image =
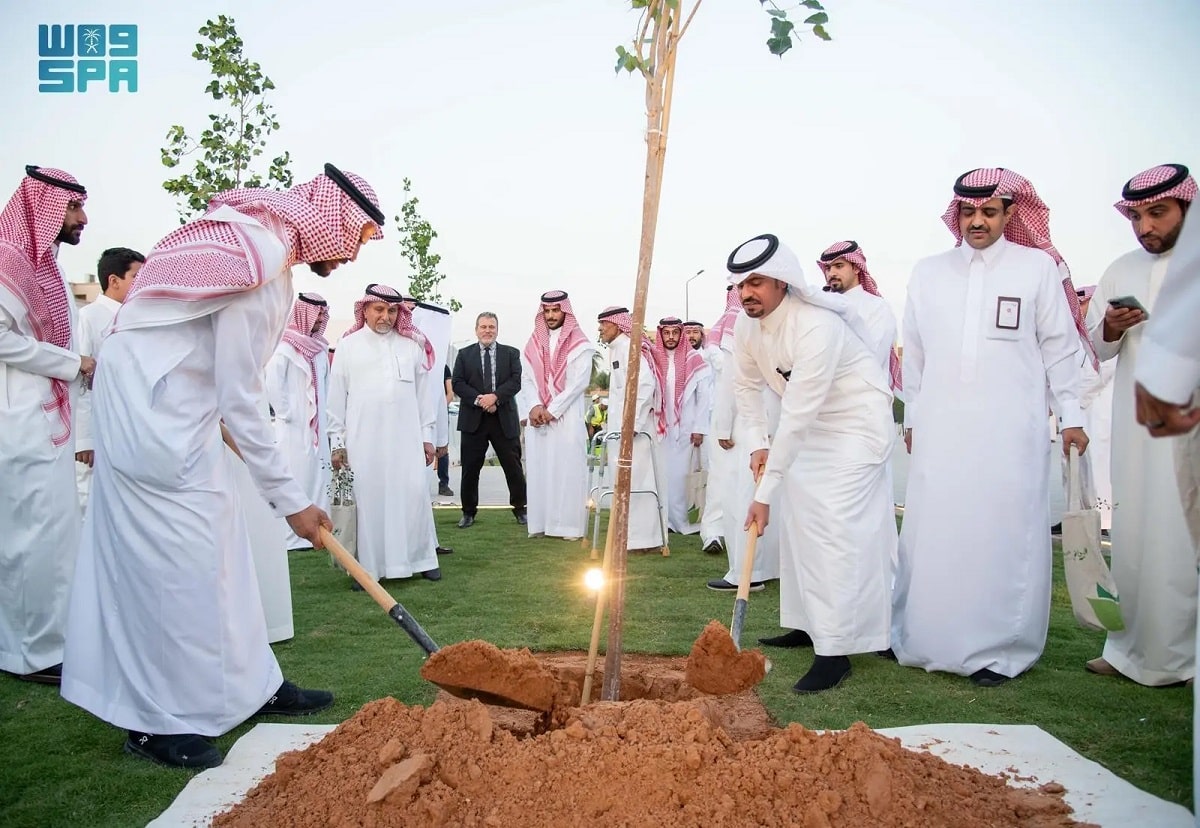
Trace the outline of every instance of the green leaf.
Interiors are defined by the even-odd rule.
[[[823,12],[818,12],[805,19],[804,23],[810,25],[821,25],[827,23],[829,19],[828,13]]]
[[[831,41],[832,37],[828,34],[823,25],[815,25],[812,30],[813,34],[824,41]]]
[[[787,15],[786,11],[775,9],[770,9],[772,10],[767,10],[767,14],[772,17],[777,18],[786,19]],[[766,0],[762,1],[766,3]]]
[[[772,20],[771,25],[771,31],[772,39],[789,39],[791,33],[795,28],[793,23],[787,20],[777,18]]]
[[[784,38],[777,38],[773,37],[767,40],[767,45],[771,53],[775,55],[781,56],[793,47],[792,41],[790,37]]]
[[[810,9],[817,10],[819,11],[824,9],[821,3],[817,0],[802,0],[801,5]]]

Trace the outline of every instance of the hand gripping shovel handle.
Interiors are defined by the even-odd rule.
[[[377,582],[369,574],[326,528],[320,527],[320,540],[323,545],[358,583],[397,623],[428,656],[440,650],[438,646],[401,604],[394,600],[390,594]]]
[[[748,600],[750,585],[752,577],[758,536],[759,532],[757,522],[752,522],[747,530],[747,540],[730,629],[731,637],[736,647],[740,650],[740,636],[743,628],[748,607]],[[761,477],[761,469],[755,480],[755,494]]]

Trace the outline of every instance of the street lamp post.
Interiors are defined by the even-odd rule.
[[[695,275],[687,279],[685,283],[685,321],[689,321],[691,319],[690,310],[690,301],[689,290],[691,282],[705,272],[703,268],[698,270]]]

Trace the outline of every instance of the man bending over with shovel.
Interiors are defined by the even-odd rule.
[[[738,247],[728,258],[729,281],[739,290],[745,315],[735,320],[735,392],[738,414],[747,418],[751,470],[762,479],[747,514],[745,528],[757,523],[759,533],[768,525],[774,504],[780,520],[780,620],[792,632],[761,643],[815,647],[813,667],[793,686],[796,693],[816,693],[836,687],[852,670],[848,655],[887,649],[890,624],[890,560],[898,541],[886,465],[892,439],[891,397],[888,376],[869,350],[864,322],[840,295],[825,293],[807,284],[795,254],[770,234],[759,236]],[[767,385],[783,398],[780,419],[770,448],[762,390]]]
[[[326,164],[325,174],[289,190],[237,189],[216,195],[204,216],[170,233],[151,251],[114,322],[94,388],[95,475],[69,604],[62,686],[62,697],[129,733],[125,752],[170,766],[204,769],[221,764],[223,756],[207,739],[226,732],[255,714],[305,715],[330,706],[332,693],[300,689],[284,679],[268,642],[247,529],[231,473],[235,459],[222,445],[222,420],[265,501],[299,536],[320,547],[319,530],[333,526],[290,473],[262,407],[264,369],[282,336],[294,298],[290,267],[303,262],[321,277],[356,257],[364,241],[381,238],[384,218],[373,190],[363,179]]]

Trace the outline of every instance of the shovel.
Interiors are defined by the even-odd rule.
[[[747,538],[745,554],[740,575],[730,629],[730,634],[735,646],[740,650],[740,639],[748,607],[748,599],[755,558],[757,541],[759,533],[757,522],[752,522],[747,530]],[[755,494],[761,479],[761,471],[755,476]]]
[[[415,618],[382,587],[337,540],[327,528],[321,527],[319,539],[324,547],[355,580],[388,614],[429,657],[440,649]],[[515,699],[470,687],[435,683],[439,687],[455,697],[466,699],[476,699],[485,704],[507,707],[543,711]]]

